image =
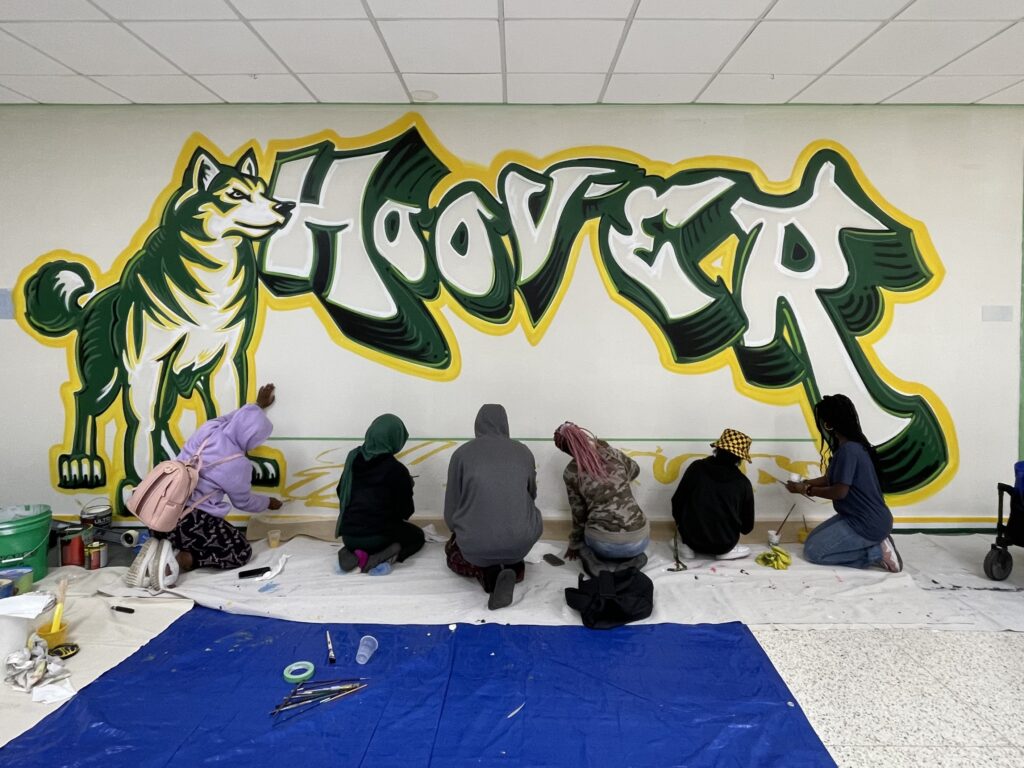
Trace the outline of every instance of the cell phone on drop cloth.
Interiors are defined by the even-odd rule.
[[[544,555],[543,556],[543,560],[549,564],[553,566],[561,566],[565,564],[564,560],[556,555],[549,553]]]
[[[254,578],[267,573],[272,569],[269,567],[261,567],[238,572],[238,578],[241,579]]]

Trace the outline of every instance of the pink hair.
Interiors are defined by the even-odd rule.
[[[597,441],[593,434],[571,422],[565,422],[557,428],[554,434],[554,440],[556,447],[572,456],[576,461],[580,473],[598,478],[604,478],[608,476],[608,469],[598,450]]]

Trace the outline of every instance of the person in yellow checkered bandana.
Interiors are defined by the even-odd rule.
[[[684,559],[694,559],[698,553],[721,559],[735,559],[749,556],[750,548],[739,543],[740,534],[751,533],[754,523],[754,500],[752,484],[739,468],[742,461],[750,461],[751,437],[737,430],[728,427],[711,446],[715,449],[713,455],[693,462],[686,470],[672,499],[672,513],[676,522],[680,556]]]

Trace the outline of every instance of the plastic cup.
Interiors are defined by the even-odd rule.
[[[769,530],[767,533],[768,537],[768,541],[770,545],[779,545],[780,541],[780,536],[776,530]]]
[[[276,548],[280,545],[281,537],[281,531],[278,529],[267,530],[267,540],[269,548]]]
[[[56,632],[51,631],[52,625],[48,623],[44,626],[37,629],[37,633],[41,638],[47,642],[48,648],[53,648],[64,643],[66,639],[68,627],[67,623],[62,623]]]
[[[356,660],[358,664],[363,665],[369,661],[378,647],[378,642],[375,637],[369,635],[361,637],[356,655]]]

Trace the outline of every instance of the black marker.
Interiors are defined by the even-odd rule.
[[[123,606],[116,605],[111,607],[113,611],[130,614],[135,614],[135,609]]]

